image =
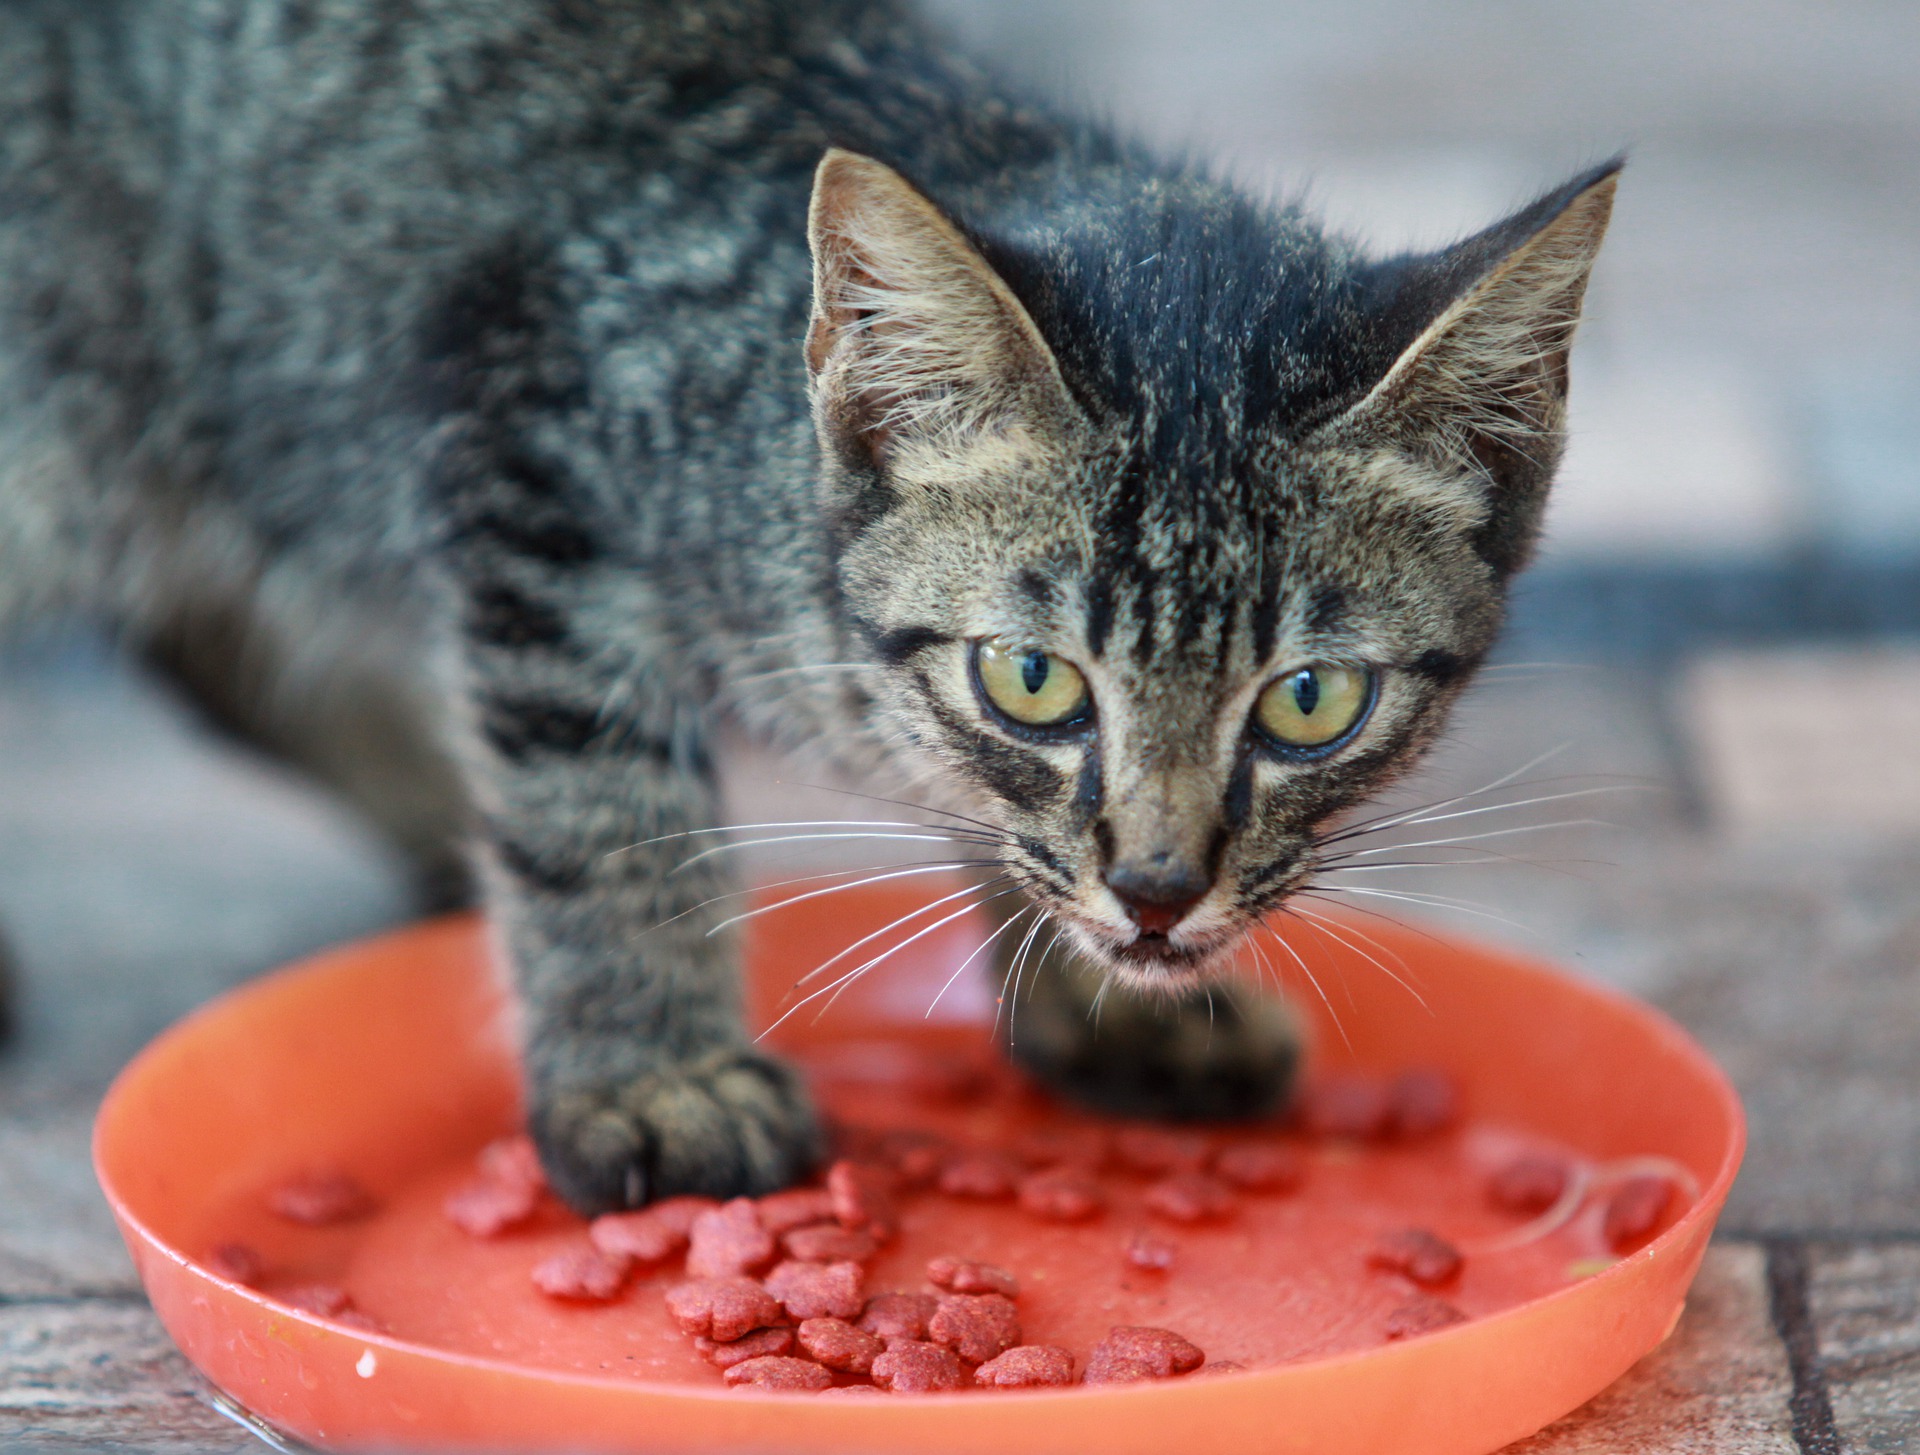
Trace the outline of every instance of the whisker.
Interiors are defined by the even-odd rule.
[[[1615,784],[1492,804],[1411,818],[1405,823],[1424,825],[1495,812],[1510,811],[1544,803],[1559,802],[1611,793],[1634,791],[1652,791],[1649,785]],[[1369,832],[1385,832],[1383,828]],[[1330,839],[1325,842],[1334,842],[1338,840]]]
[[[1324,1005],[1344,1043],[1351,1049],[1352,1043],[1337,1012],[1325,989],[1296,949],[1269,921],[1261,920],[1260,927],[1272,936],[1276,942],[1297,964]]]
[[[1410,810],[1394,811],[1347,825],[1318,841],[1324,844],[1355,836],[1370,830],[1380,831],[1435,808],[1442,808],[1471,800],[1504,787],[1567,749],[1572,744],[1564,743],[1477,789]]]
[[[1424,997],[1410,982],[1397,974],[1383,962],[1346,938],[1332,921],[1300,906],[1296,906],[1292,911],[1374,965],[1411,995],[1421,1007],[1431,1013],[1431,1009]],[[1379,942],[1368,937],[1369,942],[1383,949]]]
[[[855,840],[883,840],[955,843],[979,841],[956,837],[949,833],[916,834],[856,832],[788,835],[724,843],[702,851],[683,861],[670,872],[677,874],[706,859],[722,854],[750,848],[761,848],[784,843],[810,843]]]
[[[1486,919],[1526,932],[1529,927],[1479,904],[1441,896],[1349,886],[1309,886],[1301,890],[1300,894],[1339,894],[1369,896],[1396,900],[1422,906],[1444,908]]]
[[[903,821],[814,820],[810,821],[780,821],[746,824],[732,824],[698,828],[659,836],[635,842],[607,852],[604,857],[612,857],[656,844],[694,837],[793,828],[848,828],[935,829],[939,826]],[[943,829],[942,832],[960,833],[965,831]]]
[[[765,883],[758,883],[716,894],[646,928],[641,934],[649,934],[714,904],[745,895],[771,892],[806,883],[816,883],[822,880],[870,872],[872,866],[833,870]],[[992,860],[972,859],[914,861],[910,863],[886,866],[889,870],[911,868],[932,870],[937,868],[956,869],[996,862]]]
[[[904,877],[915,877],[949,870],[954,863],[983,863],[992,861],[950,861],[946,863],[897,869],[874,874],[865,878],[806,892],[734,915],[714,925],[705,934],[710,937],[732,926],[793,905],[824,896]]]
[[[1016,1014],[1020,972],[1023,970],[1026,956],[1033,942],[1050,917],[1048,911],[1041,908],[1010,961],[1003,979],[1001,996],[996,1005],[993,1029],[997,1032],[1002,1010],[1007,1013],[1009,1045],[1013,1044],[1014,1027]],[[1013,1000],[1009,1004],[1009,993]]]
[[[1398,852],[1479,842],[1492,838],[1566,828],[1591,827],[1619,828],[1609,821],[1583,818],[1512,826],[1435,840],[1382,844],[1367,848],[1344,851],[1322,862],[1333,863],[1379,853]],[[1465,813],[1481,813],[1488,809],[1475,809]]]
[[[830,992],[827,1000],[815,1017],[816,1021],[830,1011],[842,993],[859,978],[920,938],[965,915],[979,910],[989,903],[1021,891],[1017,884],[969,905],[918,932],[899,944],[885,950],[832,985],[823,988],[823,992]]]
[[[849,671],[876,671],[881,669],[875,663],[837,663],[794,666],[746,674],[729,679],[730,686],[788,676],[826,672]]]
[[[965,970],[1008,929],[1034,906],[1028,905],[1016,911],[985,937],[982,941],[961,963],[936,994],[924,1014],[923,1019],[930,1019],[940,1000]]]
[[[861,948],[916,918],[981,889],[987,885],[968,885],[959,890],[906,912],[884,926],[857,940],[795,981],[792,988],[796,990],[809,983],[837,963]],[[988,884],[1007,878],[1002,874]]]
[[[1010,837],[1005,830],[986,821],[953,811],[911,801],[827,785],[807,783],[794,780],[793,786],[875,802],[879,802],[931,813],[973,825],[1003,837]]]

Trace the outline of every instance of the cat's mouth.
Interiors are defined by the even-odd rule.
[[[1096,954],[1118,977],[1140,989],[1180,990],[1211,978],[1229,959],[1239,934],[1227,931],[1202,934],[1185,933],[1176,938],[1162,932],[1140,932],[1124,942],[1114,936],[1102,926],[1082,935]]]

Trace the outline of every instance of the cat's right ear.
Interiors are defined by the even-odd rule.
[[[980,482],[1033,451],[1078,412],[1051,351],[1023,306],[987,261],[935,204],[894,170],[870,158],[835,148],[826,153],[816,173],[809,220],[814,276],[813,311],[804,349],[822,441],[855,469],[881,472],[892,486]]]

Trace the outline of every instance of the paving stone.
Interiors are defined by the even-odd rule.
[[[1835,1427],[1847,1451],[1890,1455],[1920,1450],[1920,1243],[1815,1246],[1809,1261],[1808,1302],[1817,1333],[1818,1361]]]
[[[253,1438],[214,1411],[201,1395],[197,1377],[173,1348],[150,1309],[136,1301],[88,1300],[0,1304],[0,1446],[52,1451],[83,1447],[135,1448],[160,1455],[258,1450]]]
[[[1508,1447],[1501,1455],[1795,1455],[1789,1402],[1793,1387],[1786,1357],[1769,1317],[1763,1250],[1752,1243],[1720,1243],[1710,1247],[1679,1323],[1669,1339],[1587,1406],[1529,1439]]]

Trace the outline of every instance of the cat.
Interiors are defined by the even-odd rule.
[[[1620,167],[1598,165],[1454,247],[1379,259],[1282,207],[1011,91],[890,0],[48,0],[9,0],[0,31],[0,624],[75,609],[101,616],[230,724],[342,785],[449,884],[462,835],[518,991],[530,1125],[555,1188],[586,1213],[679,1193],[760,1194],[806,1174],[823,1149],[802,1082],[743,1031],[728,918],[736,911],[712,757],[717,732],[738,729],[925,810],[875,809],[983,870],[1003,967],[1034,960],[1014,1054],[1075,1096],[1146,1115],[1252,1115],[1285,1098],[1298,1042],[1284,1007],[1240,996],[1202,1036],[1197,1008],[1249,925],[1312,878],[1326,825],[1413,763],[1496,638],[1509,581],[1529,556],[1562,442],[1569,347]]]

